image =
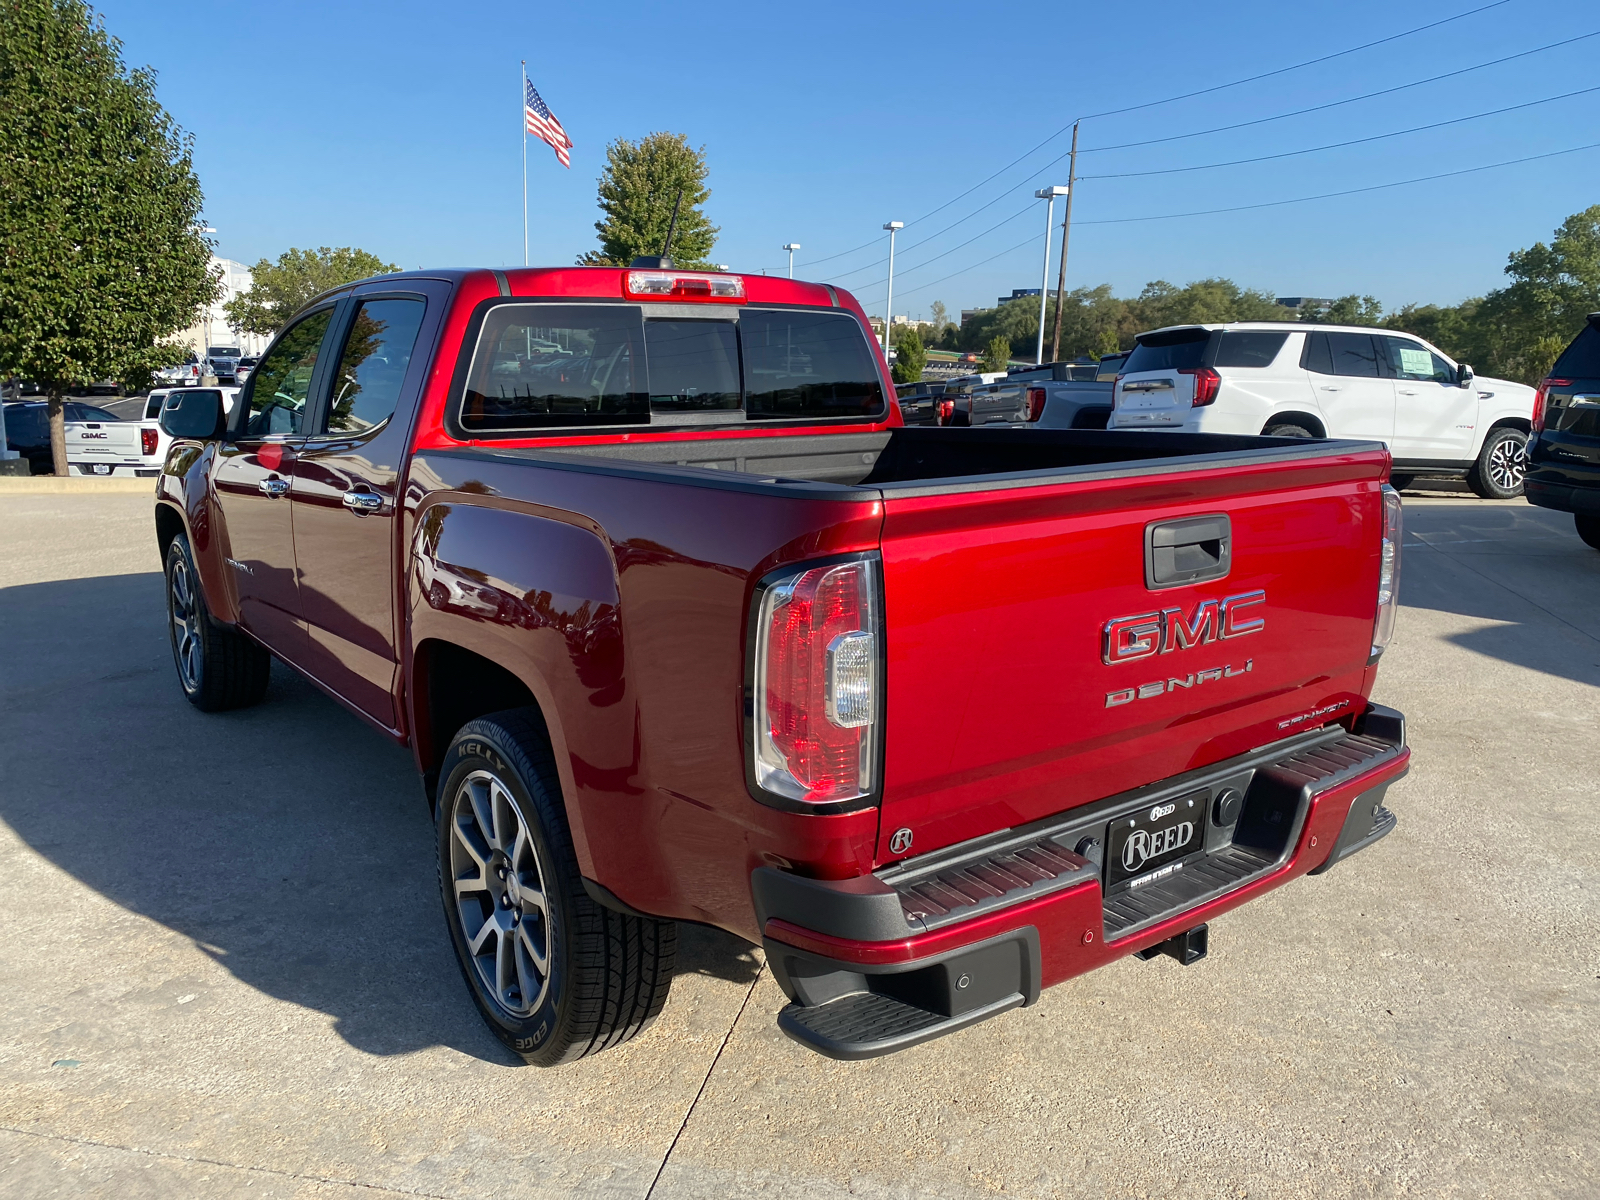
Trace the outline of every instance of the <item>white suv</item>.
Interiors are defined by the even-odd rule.
[[[1479,377],[1415,336],[1382,329],[1264,322],[1170,327],[1141,334],[1115,385],[1109,428],[1368,439],[1386,442],[1394,458],[1392,482],[1403,489],[1417,476],[1465,478],[1475,492],[1488,499],[1521,495],[1535,390],[1519,383]]]

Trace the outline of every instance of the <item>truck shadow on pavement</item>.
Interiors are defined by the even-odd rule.
[[[113,902],[187,936],[241,981],[271,996],[329,1014],[349,1045],[383,1056],[441,1044],[487,1061],[520,1065],[485,1029],[466,991],[446,936],[435,876],[432,822],[409,753],[386,742],[280,663],[264,704],[242,712],[207,716],[185,702],[174,679],[164,624],[162,576],[152,573],[31,584],[0,590],[0,816],[33,850]],[[679,969],[748,984],[759,969],[759,958],[746,943],[720,931],[685,925],[681,929]]]

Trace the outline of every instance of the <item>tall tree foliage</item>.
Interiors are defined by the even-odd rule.
[[[902,331],[896,339],[896,359],[892,366],[892,376],[895,383],[907,383],[920,381],[926,364],[925,346],[919,329],[913,326]]]
[[[82,0],[5,0],[0,13],[0,368],[41,383],[48,393],[53,460],[57,474],[66,473],[61,398],[72,385],[99,379],[133,379],[183,356],[174,339],[217,294],[218,284],[210,269],[211,247],[200,232],[201,188],[192,168],[192,140],[170,118],[155,97],[155,75],[148,69],[128,71],[121,62],[121,45]]]
[[[705,148],[693,149],[684,136],[657,131],[635,143],[619,137],[607,147],[607,167],[598,182],[599,205],[604,217],[595,224],[601,247],[578,258],[580,265],[626,266],[637,256],[653,256],[661,254],[678,194],[683,193],[669,255],[678,265],[702,270],[713,265],[708,261],[719,231],[700,209],[710,196]]]
[[[303,305],[324,291],[366,278],[396,272],[402,268],[361,249],[323,247],[316,250],[288,249],[274,262],[262,257],[252,268],[252,286],[222,307],[231,326],[243,332],[269,336],[282,328]]]

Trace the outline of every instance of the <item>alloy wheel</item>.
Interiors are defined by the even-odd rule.
[[[194,692],[201,686],[202,650],[193,586],[186,561],[180,553],[173,556],[169,577],[169,618],[175,659],[181,682],[187,692]]]
[[[550,984],[551,934],[549,903],[539,855],[525,819],[509,790],[492,772],[479,770],[463,778],[450,802],[450,861],[453,907],[481,988],[511,1017],[527,1017],[542,1004]]]
[[[1487,466],[1490,480],[1497,488],[1507,492],[1513,492],[1522,487],[1526,471],[1527,456],[1525,444],[1518,438],[1506,437],[1491,449]]]

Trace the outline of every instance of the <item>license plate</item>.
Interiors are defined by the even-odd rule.
[[[1170,407],[1166,397],[1148,393],[1124,394],[1122,407],[1130,409],[1153,409],[1159,407]]]
[[[1146,808],[1112,822],[1108,837],[1107,870],[1107,889],[1126,883],[1133,887],[1142,886],[1181,869],[1181,860],[1203,848],[1208,793],[1202,792]]]
[[[110,475],[113,469],[111,465],[107,464],[93,464],[92,467],[94,473],[98,475]]]

